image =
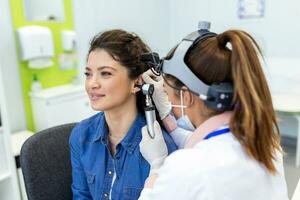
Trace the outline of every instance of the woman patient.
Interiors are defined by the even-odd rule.
[[[138,199],[145,181],[149,174],[150,166],[140,153],[139,144],[142,138],[141,132],[141,128],[146,125],[144,114],[144,97],[137,85],[142,84],[141,74],[149,69],[146,63],[141,62],[139,58],[141,54],[151,51],[146,44],[136,35],[120,30],[110,30],[94,36],[90,46],[85,74],[86,78],[85,86],[93,109],[99,111],[103,111],[81,122],[74,128],[70,137],[70,143],[73,181],[72,183],[73,199],[77,200],[100,199],[113,199],[115,200]],[[167,144],[169,153],[173,152],[177,148],[170,136],[164,133],[164,138]]]

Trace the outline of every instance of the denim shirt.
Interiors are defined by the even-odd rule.
[[[72,132],[69,140],[71,152],[72,174],[73,180],[72,184],[73,200],[106,200],[111,198],[113,200],[133,200],[138,199],[143,188],[145,181],[149,174],[150,166],[140,153],[139,144],[142,138],[141,130],[146,124],[145,117],[138,113],[134,121],[123,140],[117,145],[114,158],[111,156],[108,139],[108,127],[106,123],[104,113],[100,112],[76,125]],[[177,148],[170,136],[166,132],[162,132],[167,145],[169,154],[177,149]],[[115,179],[113,183],[113,176]]]

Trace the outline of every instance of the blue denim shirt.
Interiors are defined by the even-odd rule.
[[[140,153],[139,144],[142,138],[141,132],[141,128],[146,125],[145,118],[139,113],[123,140],[117,145],[114,158],[111,155],[108,140],[108,128],[105,119],[104,113],[100,112],[76,125],[71,134],[69,142],[70,142],[72,170],[73,184],[72,182],[73,200],[92,200],[109,199],[111,189],[111,200],[124,200],[128,199],[133,200],[138,199],[143,188],[145,180],[148,177],[150,166]],[[163,134],[170,153],[177,149],[176,145],[168,134],[165,131]],[[113,175],[115,174],[115,180],[112,187]]]

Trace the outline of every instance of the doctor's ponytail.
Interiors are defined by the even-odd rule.
[[[234,86],[234,97],[233,102],[235,106],[230,124],[231,131],[244,148],[248,155],[264,165],[270,172],[275,173],[276,169],[274,163],[276,159],[276,151],[281,151],[279,138],[279,131],[272,103],[271,95],[263,71],[259,57],[261,53],[259,48],[256,42],[250,35],[243,31],[237,30],[230,30],[213,37],[209,38],[201,42],[193,49],[188,57],[188,64],[193,72],[203,81],[208,84],[216,83],[224,81],[231,81]]]
[[[259,57],[261,52],[255,40],[248,34],[245,31],[227,31],[217,37],[219,41],[226,43],[227,40],[231,45],[231,68],[234,85],[234,101],[236,105],[231,123],[231,129],[233,133],[246,149],[249,154],[257,160],[264,164],[269,171],[274,172],[276,171],[273,161],[276,159],[276,150],[280,150],[279,135],[279,131],[275,115],[273,108],[271,96]]]

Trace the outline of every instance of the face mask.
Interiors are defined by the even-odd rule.
[[[178,119],[177,120],[177,125],[182,128],[189,131],[193,131],[191,132],[195,131],[195,128],[191,122],[187,115],[185,115],[183,116]]]
[[[186,130],[193,131],[195,130],[195,128],[191,122],[188,116],[184,114],[184,108],[188,107],[184,105],[183,104],[183,92],[184,91],[180,90],[180,105],[172,105],[172,107],[181,108],[181,117],[177,119],[177,125],[182,128]]]

